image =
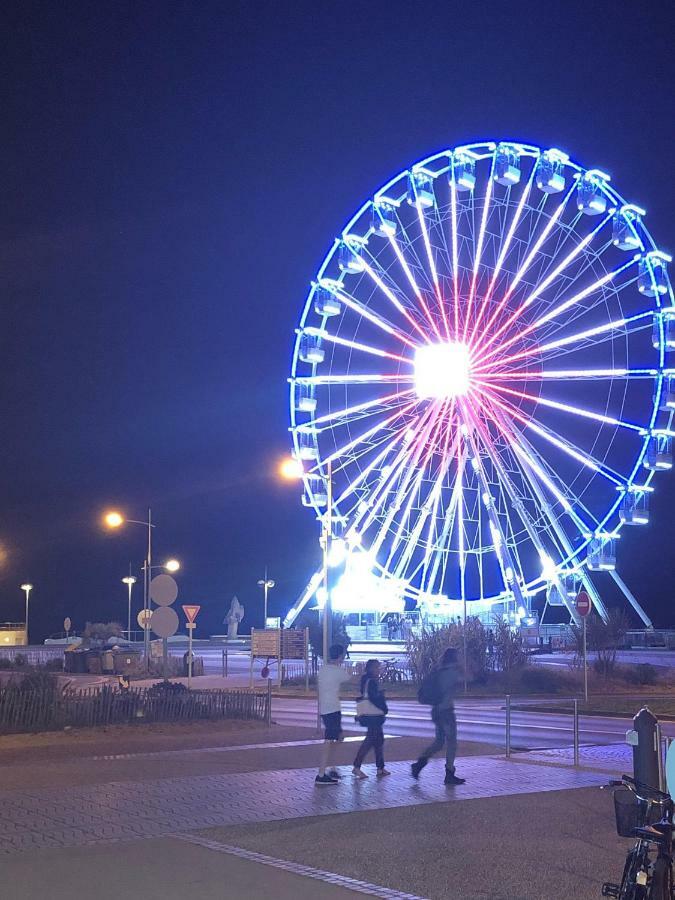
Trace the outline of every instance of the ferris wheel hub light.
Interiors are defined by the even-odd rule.
[[[456,342],[431,344],[418,347],[415,356],[415,386],[418,397],[444,399],[468,394],[470,386],[470,360],[469,349],[465,344]]]

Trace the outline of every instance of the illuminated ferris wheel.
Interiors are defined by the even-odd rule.
[[[438,610],[469,601],[526,614],[535,595],[545,590],[575,613],[569,598],[583,581],[602,615],[605,611],[587,570],[607,570],[623,586],[614,566],[622,524],[646,524],[654,471],[671,468],[671,420],[675,402],[675,370],[669,368],[668,350],[675,347],[675,309],[667,271],[668,257],[658,249],[644,223],[644,211],[621,198],[604,172],[580,167],[561,151],[510,142],[485,142],[442,151],[399,173],[363,204],[334,242],[311,285],[297,331],[290,381],[291,422],[295,456],[304,467],[303,502],[323,518],[331,498],[330,529],[345,543],[343,590],[357,609],[360,593],[379,594],[383,612],[404,603]]]

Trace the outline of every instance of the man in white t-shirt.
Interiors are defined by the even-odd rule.
[[[329,649],[329,660],[320,668],[317,679],[319,702],[319,711],[324,727],[324,743],[322,747],[321,763],[315,781],[315,785],[329,785],[339,783],[336,771],[328,768],[333,758],[335,745],[343,738],[341,723],[340,687],[346,682],[350,681],[350,677],[342,668],[345,652],[342,645],[334,644]]]

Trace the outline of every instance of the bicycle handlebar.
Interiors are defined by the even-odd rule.
[[[609,782],[609,787],[626,787],[634,793],[638,799],[648,802],[650,801],[662,804],[673,802],[669,793],[662,791],[624,774],[620,780],[613,780]],[[641,792],[647,792],[652,796],[642,796]]]

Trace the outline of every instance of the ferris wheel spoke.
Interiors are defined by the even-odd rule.
[[[429,342],[429,337],[414,317],[400,300],[396,296],[393,291],[389,288],[375,270],[372,265],[368,263],[362,254],[360,260],[364,270],[387,298],[394,306],[406,319],[425,341]],[[377,264],[375,258],[367,251],[373,263]],[[390,240],[396,240],[391,235]]]
[[[428,426],[426,433],[422,439],[418,441],[411,459],[405,470],[403,479],[396,492],[388,514],[385,518],[375,541],[372,546],[374,552],[378,552],[384,537],[390,528],[397,513],[405,501],[406,507],[404,514],[399,517],[399,524],[391,545],[390,555],[387,561],[388,566],[410,516],[412,505],[417,494],[427,466],[434,453],[435,443],[439,429],[442,424],[443,414],[446,404],[445,402],[438,407]]]
[[[342,289],[336,289],[334,292],[337,298],[360,316],[366,319],[385,332],[411,347],[415,348],[417,344],[404,334],[397,328],[383,318],[367,308],[352,296]]]
[[[318,469],[323,465],[345,456],[351,450],[358,445],[370,439],[373,435],[382,430],[389,424],[402,416],[403,414],[417,405],[418,401],[416,400],[405,405],[397,410],[391,415],[336,450],[319,463],[310,471],[312,472]]]
[[[457,213],[457,190],[453,172],[453,177],[450,186],[451,210],[451,235],[452,257],[452,274],[454,301],[454,331],[455,335],[459,335],[459,283],[458,260],[458,236]]]
[[[535,475],[575,524],[583,533],[593,530],[588,524],[577,512],[578,508],[582,508],[597,525],[597,519],[583,505],[576,497],[574,504],[564,492],[569,489],[563,486],[559,488],[554,482],[555,473],[548,474],[545,470],[545,463],[533,446],[510,422],[510,417],[497,408],[494,408],[494,419],[505,436],[511,448],[518,458],[522,472],[541,502],[542,508],[547,509],[548,505],[541,496],[533,479]]]
[[[625,480],[618,474],[593,457],[589,452],[583,452],[570,441],[566,440],[549,428],[540,423],[536,419],[525,417],[510,403],[505,403],[490,392],[488,394],[493,402],[506,411],[510,417],[517,420],[527,428],[586,467],[596,472],[617,486],[621,487],[625,486]]]
[[[428,432],[426,427],[435,420],[437,409],[437,404],[429,404],[420,417],[416,424],[417,436],[401,446],[393,462],[382,471],[367,505],[357,517],[355,524],[359,524],[362,519],[366,519],[362,526],[362,531],[369,526],[385,497],[393,487],[408,463],[411,454]],[[410,434],[410,424],[406,423],[403,428],[404,434]]]
[[[554,356],[548,357],[544,354],[548,351],[571,346],[584,341],[601,336],[605,339],[615,339],[613,332],[621,330],[635,323],[640,323],[638,328],[650,327],[654,312],[653,308],[627,317],[616,319],[609,322],[549,341],[530,349],[519,352],[499,359],[498,363],[500,367],[508,363],[535,356],[545,362],[556,357]],[[475,368],[479,373],[484,367],[482,363]]]
[[[597,369],[574,369],[544,370],[537,372],[527,370],[489,373],[490,382],[497,381],[503,382],[514,381],[566,380],[574,379],[579,380],[591,380],[623,378],[655,378],[659,373],[658,369],[599,368]]]
[[[410,536],[396,567],[396,577],[400,577],[408,563],[413,551],[417,548],[421,533],[427,518],[431,515],[431,527],[433,528],[434,514],[431,508],[436,509],[446,472],[450,461],[448,457],[448,445],[450,437],[450,429],[446,427],[445,432],[444,449],[439,464],[437,476],[433,478],[431,472],[431,462],[433,458],[436,437],[443,423],[440,422],[433,437],[429,451],[420,466],[416,480],[409,492],[409,498],[406,510],[399,522],[399,527],[393,540],[387,565],[391,563],[403,532],[409,522],[414,498],[420,494],[420,487],[428,463],[430,468],[428,479],[432,485],[424,501],[420,503],[416,524],[410,532]],[[441,409],[440,419],[445,415]]]
[[[444,300],[441,294],[438,276],[425,220],[424,210],[420,204],[416,203],[417,211],[424,243],[437,301],[440,309],[446,335],[449,339],[449,328],[446,313]]]
[[[489,178],[487,182],[484,200],[482,209],[480,225],[474,253],[471,282],[464,319],[462,341],[466,342],[469,329],[471,326],[471,317],[472,305],[475,297],[478,274],[480,266],[484,243],[492,193],[494,165],[495,158],[493,154]]]
[[[371,473],[375,469],[379,466],[388,455],[392,452],[396,445],[402,438],[408,427],[407,423],[394,432],[393,436],[389,435],[374,447],[369,446],[359,454],[347,458],[339,465],[333,467],[333,476],[345,470],[359,461],[360,456],[371,452],[382,444],[384,444],[383,448],[348,484],[343,491],[334,501],[336,508],[341,505],[352,495]]]
[[[439,404],[435,403],[429,407],[427,420],[423,430],[420,422],[419,433],[410,446],[402,448],[397,461],[391,473],[381,482],[382,486],[376,501],[371,505],[370,509],[364,512],[364,520],[361,525],[360,532],[364,533],[370,526],[389,492],[394,489],[395,493],[387,515],[381,524],[376,537],[371,546],[375,548],[374,553],[379,547],[379,539],[385,535],[390,525],[391,520],[400,506],[408,483],[414,473],[415,467],[431,431],[437,421]],[[394,487],[402,474],[403,478],[398,487]]]
[[[551,400],[522,391],[511,389],[505,386],[492,383],[491,388],[514,397],[526,399],[535,406],[539,404],[583,418],[587,418],[604,424],[608,424],[634,431],[638,433],[643,432],[645,426],[638,425],[604,414],[597,413],[574,405]],[[490,386],[487,382],[483,382],[483,386]]]
[[[511,243],[522,216],[523,210],[530,195],[537,167],[533,166],[531,173],[523,189],[506,236],[500,243],[500,250],[487,288],[479,309],[478,314],[470,335],[469,344],[470,348],[474,347],[477,341],[478,329],[483,316],[497,283],[498,277],[510,249]]]
[[[554,211],[549,220],[511,281],[503,296],[490,316],[483,330],[484,334],[490,334],[492,327],[500,316],[513,293],[524,277],[546,241],[554,227],[561,217],[570,198],[576,189],[576,184],[572,184],[562,201]]]
[[[397,392],[337,410],[313,419],[311,423],[313,428],[326,423],[334,423],[337,419],[348,420],[356,416],[360,419],[364,418],[361,414],[367,410],[371,410],[375,407],[379,407],[390,408],[392,404],[415,392],[413,387],[406,390]],[[318,431],[322,431],[327,429],[319,428]],[[347,422],[339,422],[340,426]]]
[[[462,416],[469,426],[467,440],[471,447],[472,457],[475,462],[475,471],[481,485],[483,495],[486,499],[485,508],[492,536],[493,549],[499,565],[504,591],[508,593],[512,591],[518,603],[522,604],[522,592],[519,584],[515,579],[515,572],[516,568],[513,562],[513,558],[500,521],[491,498],[490,484],[479,450],[472,433],[475,428],[474,416],[467,412],[466,406],[462,403]],[[507,570],[509,567],[514,575],[513,582],[511,588]]]
[[[413,366],[414,361],[412,358],[403,356],[365,344],[347,339],[331,334],[323,329],[319,334],[321,339],[335,344],[383,358],[393,359]]]
[[[630,267],[636,265],[636,260],[631,260],[613,271],[606,274],[589,286],[566,300],[560,303],[541,316],[537,320],[526,327],[501,344],[498,349],[489,354],[487,358],[495,355],[495,353],[505,349],[525,336],[535,331],[548,322],[556,318],[566,310],[590,296],[611,282],[619,275]],[[603,300],[601,295],[598,300]]]
[[[342,375],[326,375],[298,376],[291,380],[300,384],[320,386],[320,385],[341,384],[390,384],[393,382],[398,382],[402,384],[414,383],[414,375],[357,373],[349,373]]]
[[[455,519],[459,517],[458,531],[463,528],[463,518],[462,514],[463,500],[463,478],[465,455],[460,432],[457,439],[456,475],[450,499],[444,515],[440,539],[437,543],[430,576],[427,581],[426,592],[433,592],[439,568],[443,561],[447,564],[450,543],[452,536]],[[463,549],[460,552],[460,568],[464,566]],[[463,548],[463,532],[458,541]],[[442,585],[445,575],[445,565],[441,579]]]
[[[481,353],[485,353],[499,338],[532,304],[578,256],[592,241],[597,234],[611,221],[611,214],[603,218],[601,222],[591,231],[579,240],[575,246],[551,272],[539,283],[523,302],[519,304],[494,333],[487,338],[479,345]]]
[[[424,298],[424,294],[418,285],[411,270],[403,252],[394,234],[388,234],[388,239],[401,267],[403,270],[423,312],[426,320],[438,338],[441,339],[441,335],[435,320]],[[406,236],[407,246],[412,247],[404,227],[401,222],[401,232]],[[418,329],[423,335],[427,343],[430,339],[428,335],[422,329]]]
[[[446,428],[445,440],[443,452],[434,486],[430,495],[432,507],[426,541],[426,547],[423,563],[422,585],[424,583],[432,551],[432,543],[438,522],[438,510],[441,499],[443,484],[448,473],[454,456],[454,448],[450,452],[449,445],[451,432],[450,428]],[[455,444],[459,444],[459,431],[456,432]]]

